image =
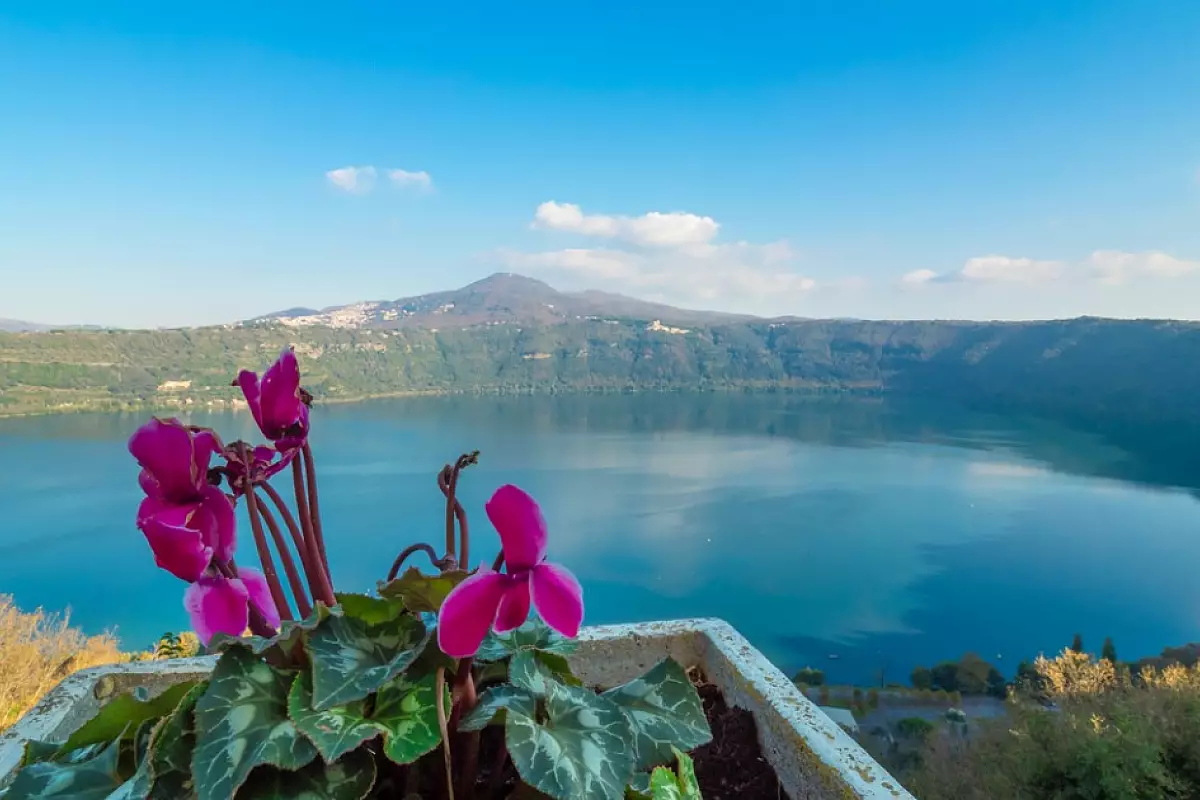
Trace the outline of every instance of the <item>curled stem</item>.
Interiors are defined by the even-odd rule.
[[[478,462],[478,450],[458,457],[453,467],[446,465],[438,475],[438,485],[447,499],[446,516],[446,543],[447,559],[456,558],[457,564],[465,568],[469,568],[469,535],[466,511],[456,497],[457,484],[460,473],[465,468]],[[459,533],[457,555],[455,544],[455,524],[457,520]],[[454,565],[443,568],[452,569]]]
[[[270,532],[288,579],[298,613],[302,619],[307,619],[311,612],[311,606],[306,595],[304,585],[297,570],[280,528],[273,515],[264,503],[258,502],[257,509]]]
[[[436,566],[440,566],[440,561],[437,556],[436,552],[431,545],[424,543],[415,543],[407,547],[398,555],[389,571],[387,578],[388,581],[394,580],[399,573],[400,569],[409,556],[417,552],[422,552],[426,553],[432,563]]]

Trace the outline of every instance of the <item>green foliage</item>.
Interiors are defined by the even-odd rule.
[[[1115,646],[1111,637],[1106,637],[1103,644],[1101,654],[1101,658],[1116,664],[1118,660]]]
[[[69,798],[73,800],[105,800],[111,796],[132,798],[145,797],[145,773],[140,771],[130,776],[123,776],[120,769],[121,742],[113,741],[91,757],[80,761],[43,761],[31,764],[22,769],[4,795],[7,800],[33,800],[37,798]],[[131,785],[125,789],[127,779]]]
[[[61,754],[90,745],[107,743],[124,735],[132,735],[138,726],[145,721],[158,719],[172,712],[195,685],[195,681],[176,684],[169,687],[156,697],[151,698],[142,690],[120,695],[103,706],[97,714],[72,734],[60,748]]]
[[[404,574],[389,582],[381,582],[378,589],[379,594],[385,598],[397,598],[404,602],[404,607],[413,612],[437,612],[451,590],[465,579],[469,573],[462,570],[447,571],[438,575],[425,575],[415,567],[410,567]]]
[[[238,800],[362,800],[370,791],[376,780],[376,765],[369,752],[358,750],[329,765],[316,762],[296,771],[267,767],[254,772],[237,794]]]
[[[490,631],[474,659],[484,663],[503,660],[522,650],[534,650],[561,655],[568,655],[576,649],[577,643],[560,635],[548,627],[540,618],[533,616],[528,622],[512,632],[500,636]]]
[[[911,676],[911,681],[914,688],[924,693],[930,690],[941,693],[941,699],[947,699],[948,695],[991,695],[1002,699],[1006,696],[1007,684],[999,670],[973,653],[966,653],[958,662],[948,661],[939,663],[930,669],[920,666],[914,669]]]
[[[677,762],[677,772],[665,767],[657,767],[650,776],[651,800],[701,800],[700,789],[696,779],[693,762],[689,756],[675,748],[673,752]]]
[[[936,726],[927,720],[919,717],[907,717],[899,720],[895,725],[896,734],[901,737],[917,740],[924,741],[936,730]]]
[[[320,711],[312,709],[312,673],[307,671],[296,674],[289,692],[287,703],[287,713],[297,730],[313,743],[326,763],[332,763],[364,742],[377,736],[380,732],[376,725],[366,718],[365,701],[361,699],[350,701],[342,705]]]
[[[436,702],[436,676],[431,674],[415,680],[406,675],[401,675],[384,685],[376,695],[371,721],[384,735],[384,754],[396,764],[408,764],[434,749],[441,741]],[[444,707],[450,709],[450,692],[445,688]]]
[[[288,716],[287,701],[293,678],[290,673],[270,667],[245,648],[230,648],[218,661],[207,689],[197,702],[195,714],[196,746],[192,762],[192,771],[199,800],[228,800],[256,766],[267,764],[291,770],[305,766],[317,756],[317,750],[309,740],[301,735]]]
[[[313,708],[322,710],[367,696],[391,680],[413,662],[422,651],[430,634],[418,618],[406,615],[384,620],[374,624],[348,615],[331,617],[307,637],[306,646],[313,662]],[[387,605],[381,603],[364,607],[368,619],[380,619]]]
[[[1073,637],[1070,649],[1077,653],[1084,653],[1084,647],[1081,633],[1076,633]]]
[[[687,751],[711,741],[712,733],[707,722],[699,696],[682,666],[668,657],[642,676],[604,693],[604,697],[613,701],[624,712],[632,726],[637,769],[644,769],[670,762],[677,747]]]
[[[809,667],[805,667],[797,672],[793,677],[793,682],[797,684],[801,684],[809,686],[820,686],[824,685],[825,677],[822,670]]]
[[[634,771],[634,757],[628,745],[632,734],[628,718],[616,703],[586,689],[548,681],[545,699],[545,721],[522,713],[514,706],[508,707],[505,722],[505,740],[512,759],[523,781],[557,800],[620,800]]]
[[[911,681],[912,687],[918,690],[928,690],[932,688],[932,673],[928,668],[921,666],[917,666],[911,673]]]

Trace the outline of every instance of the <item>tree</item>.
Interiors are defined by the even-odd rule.
[[[792,681],[797,684],[803,684],[809,686],[820,686],[824,685],[824,675],[822,670],[809,667],[805,667],[797,672]]]
[[[948,691],[957,690],[969,695],[981,695],[988,692],[990,673],[994,671],[993,667],[974,653],[965,653],[954,671],[954,685],[944,685],[940,687]]]
[[[959,663],[951,661],[945,661],[936,665],[931,669],[932,681],[932,688],[953,691],[957,689],[961,689],[958,684]]]
[[[1084,647],[1082,637],[1080,633],[1075,633],[1070,649],[1078,653],[1084,653]]]
[[[926,690],[932,688],[932,676],[931,671],[927,668],[922,666],[918,666],[912,670],[910,681],[914,689],[921,690]]]
[[[1117,663],[1117,655],[1114,644],[1111,637],[1106,637],[1103,644],[1101,658],[1115,664]]]

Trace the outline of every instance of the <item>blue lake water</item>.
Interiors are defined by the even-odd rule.
[[[442,539],[444,507],[435,483],[437,469],[463,451],[480,449],[482,463],[465,474],[460,494],[473,521],[473,561],[491,560],[498,545],[481,505],[498,484],[515,482],[539,498],[551,527],[550,558],[572,568],[584,584],[588,623],[702,616],[727,618],[788,672],[810,663],[837,680],[868,681],[882,668],[888,680],[906,680],[911,666],[976,651],[1010,673],[1019,659],[1062,648],[1078,630],[1091,647],[1111,635],[1122,658],[1134,658],[1200,638],[1200,600],[1192,589],[1200,562],[1200,509],[1195,472],[1164,469],[1163,446],[1130,448],[1056,424],[875,400],[818,401],[778,395],[717,395],[410,399],[319,408],[313,435],[332,570],[338,591],[371,590],[405,544]],[[26,608],[71,609],[72,619],[91,633],[114,627],[128,647],[145,647],[165,631],[186,628],[181,583],[157,569],[133,519],[140,494],[124,442],[143,415],[89,415],[0,420],[0,589]],[[189,420],[217,428],[228,441],[255,433],[245,415],[196,413]],[[241,561],[255,561],[248,531],[241,538]]]

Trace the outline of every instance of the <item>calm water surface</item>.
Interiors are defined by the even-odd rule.
[[[1200,513],[1194,473],[1163,471],[1161,453],[1119,447],[1104,438],[1048,423],[873,401],[822,402],[779,396],[662,396],[412,400],[318,409],[313,435],[332,570],[339,590],[368,590],[382,577],[397,551],[414,540],[439,541],[444,513],[434,474],[461,451],[480,449],[482,464],[466,473],[461,494],[474,523],[473,560],[491,559],[498,544],[481,508],[491,490],[505,481],[519,484],[539,498],[551,525],[551,559],[570,565],[585,585],[588,623],[716,615],[730,621],[788,671],[812,663],[839,680],[868,680],[882,667],[890,680],[904,680],[912,666],[975,650],[1010,672],[1019,659],[1060,648],[1079,630],[1090,646],[1111,634],[1122,657],[1133,658],[1199,638],[1200,602],[1192,588],[1200,562]],[[13,594],[21,607],[71,608],[72,619],[92,633],[115,626],[127,646],[144,647],[165,631],[186,628],[179,581],[156,569],[132,518],[140,495],[124,442],[142,416],[96,415],[0,421],[0,593]],[[190,421],[215,427],[229,440],[254,435],[244,415],[194,414]],[[242,536],[242,560],[253,561],[253,543]]]

